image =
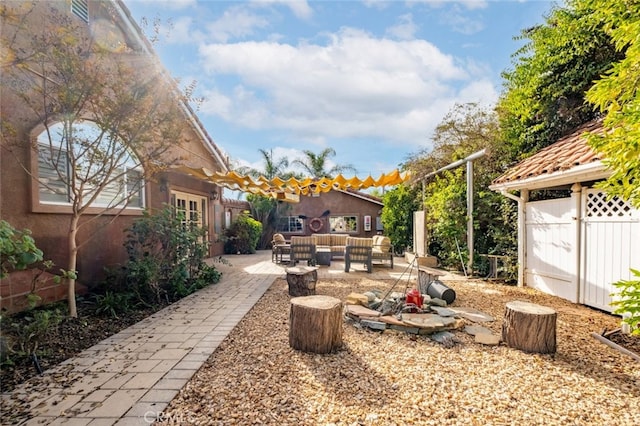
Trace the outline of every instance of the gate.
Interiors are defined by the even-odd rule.
[[[581,267],[582,271],[580,295],[580,303],[608,311],[612,311],[611,303],[611,295],[615,290],[612,284],[618,280],[631,278],[630,268],[640,269],[640,211],[631,207],[629,203],[615,197],[608,201],[606,194],[596,189],[584,189],[582,197],[583,212],[582,217],[582,236]]]
[[[574,302],[578,302],[577,275],[577,258],[576,237],[577,231],[575,206],[571,198],[549,200],[526,203],[526,244],[525,281],[527,286],[533,287],[548,294],[552,294]]]

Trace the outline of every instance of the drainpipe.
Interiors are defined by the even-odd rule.
[[[575,270],[572,280],[575,286],[575,291],[576,291],[574,303],[581,303],[581,288],[580,290],[581,282],[581,254],[582,250],[581,243],[581,233],[582,219],[581,221],[582,207],[581,201],[582,195],[582,187],[580,183],[574,183],[571,188],[572,192],[571,196],[573,204],[573,208],[575,209],[575,216],[571,219],[575,220],[575,254],[574,252],[575,259]]]
[[[510,193],[505,190],[500,190],[501,195],[518,202],[518,283],[518,287],[525,287],[525,272],[526,258],[527,254],[526,249],[527,240],[526,235],[526,204],[529,198],[529,191],[523,188],[519,197]]]

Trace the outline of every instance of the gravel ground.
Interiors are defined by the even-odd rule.
[[[165,424],[247,425],[262,424],[285,425],[564,425],[640,425],[640,364],[594,339],[589,333],[616,328],[620,323],[616,317],[528,289],[511,287],[484,281],[448,281],[458,296],[453,306],[473,307],[494,316],[496,322],[481,324],[500,334],[506,301],[524,300],[557,309],[557,353],[553,355],[528,354],[505,346],[484,346],[473,342],[473,337],[459,331],[454,332],[459,342],[449,349],[425,337],[394,331],[376,332],[358,328],[349,322],[344,323],[343,348],[335,354],[323,355],[303,353],[290,348],[288,342],[288,322],[289,300],[286,281],[278,280],[164,411]],[[365,280],[318,281],[317,293],[345,299],[350,292],[390,288],[392,281]],[[395,288],[403,291],[402,283]]]

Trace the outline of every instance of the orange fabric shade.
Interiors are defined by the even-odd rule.
[[[346,190],[351,189],[359,190],[378,186],[394,186],[409,180],[410,176],[408,172],[400,173],[397,169],[387,174],[382,174],[376,179],[369,175],[365,180],[360,180],[357,176],[346,178],[340,174],[333,178],[322,178],[318,179],[306,178],[299,180],[295,178],[284,180],[278,177],[269,180],[262,175],[256,179],[249,176],[240,175],[233,171],[227,173],[213,172],[203,168],[191,168],[187,166],[179,166],[177,170],[191,175],[197,178],[209,181],[232,190],[237,190],[279,199],[284,201],[295,202],[299,199],[299,195],[308,195],[315,193],[327,192],[334,189]]]

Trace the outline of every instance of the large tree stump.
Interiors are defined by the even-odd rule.
[[[526,352],[541,353],[555,353],[556,349],[556,321],[557,315],[556,311],[550,308],[523,301],[512,301],[507,303],[502,331],[502,339],[508,346],[522,350]]]
[[[327,296],[318,295],[316,296],[297,297],[291,299],[289,322],[289,343],[292,348],[303,351],[322,354],[331,352],[342,346],[342,304],[339,299]]]
[[[288,291],[290,296],[294,297],[314,295],[316,294],[317,271],[317,267],[291,267],[286,269],[286,278],[288,285]]]

